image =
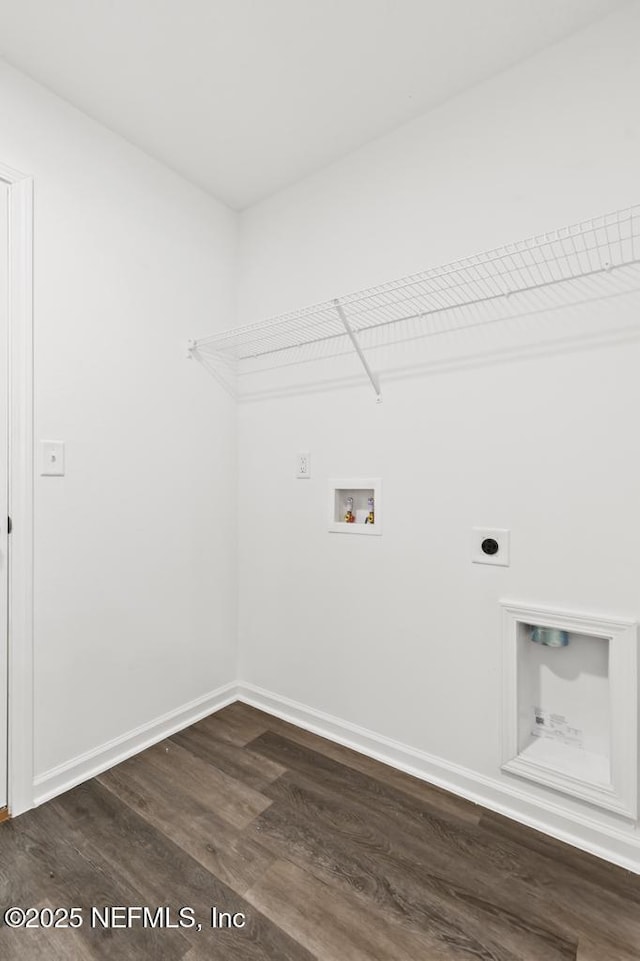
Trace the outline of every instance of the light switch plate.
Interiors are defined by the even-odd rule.
[[[510,563],[510,530],[503,529],[472,528],[472,563],[509,567]],[[495,542],[485,544],[488,551],[483,549],[484,542]]]
[[[64,442],[58,441],[42,440],[40,443],[40,452],[41,456],[40,473],[41,476],[63,476],[65,473],[65,447]]]

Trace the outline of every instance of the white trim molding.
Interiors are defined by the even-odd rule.
[[[557,839],[640,875],[640,836],[629,823],[605,824],[587,811],[568,810],[559,798],[533,796],[530,790],[513,783],[484,775],[353,724],[247,682],[238,682],[238,699],[261,710],[400,770]]]
[[[635,622],[502,602],[503,629],[502,770],[634,820],[637,816],[638,746],[637,679],[637,626]],[[596,775],[585,761],[574,770],[566,766],[574,755],[577,759],[595,757],[581,749],[554,744],[554,761],[549,760],[552,755],[531,750],[550,744],[531,736],[531,705],[522,702],[524,659],[530,628],[535,626],[567,633],[575,648],[581,638],[597,638],[608,650],[608,729],[603,730],[602,740],[606,773]],[[564,651],[570,648],[548,649],[550,671],[555,661],[560,666]],[[589,696],[586,691],[580,698],[583,703]],[[571,686],[579,682],[572,678]]]
[[[39,805],[91,778],[190,725],[238,700],[393,767],[631,871],[640,875],[640,836],[629,824],[601,823],[587,811],[567,810],[560,799],[535,797],[523,786],[481,774],[267,690],[246,682],[230,682],[220,688],[42,774],[36,779],[34,803]]]
[[[0,163],[0,179],[9,185],[9,297],[8,318],[9,352],[9,511],[13,524],[9,555],[8,789],[9,811],[14,816],[33,807],[34,748],[33,743],[33,383],[33,179]]]
[[[237,700],[237,684],[231,682],[191,702],[161,716],[64,763],[39,775],[34,781],[34,804],[39,805],[71,789],[81,783],[92,778],[177,732],[218,711]]]

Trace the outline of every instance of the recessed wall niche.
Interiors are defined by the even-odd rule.
[[[637,818],[637,625],[633,622],[526,607],[505,603],[503,607],[503,745],[502,770],[631,818]]]
[[[380,478],[334,478],[329,480],[328,515],[328,528],[330,532],[372,535],[380,535],[382,531],[382,486]]]

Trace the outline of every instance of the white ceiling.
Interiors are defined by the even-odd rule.
[[[409,120],[460,91],[500,71],[620,7],[624,0],[177,0],[0,0],[0,55],[71,103],[236,209],[245,208]]]

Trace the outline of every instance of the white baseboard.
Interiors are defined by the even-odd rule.
[[[516,821],[640,875],[640,835],[628,821],[620,827],[602,823],[588,813],[569,811],[558,801],[535,797],[522,786],[486,776],[409,746],[246,682],[239,682],[237,687],[238,699],[259,709],[435,785]]]
[[[228,684],[214,691],[38,776],[34,782],[34,804],[38,805],[55,797],[184,728],[238,700],[405,772],[507,817],[640,875],[640,835],[628,822],[619,828],[599,821],[587,812],[567,811],[559,801],[534,796],[522,786],[478,773],[249,683],[242,682]]]
[[[63,764],[47,771],[34,779],[34,805],[39,805],[112,767],[169,736],[237,700],[237,684],[230,683],[170,712]]]

